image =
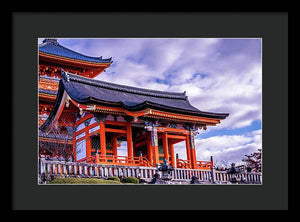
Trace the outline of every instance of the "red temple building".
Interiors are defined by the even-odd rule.
[[[56,98],[56,94],[58,89],[58,83],[61,76],[61,69],[79,75],[91,78],[93,78],[97,76],[112,64],[111,58],[107,59],[102,59],[102,57],[89,57],[73,51],[59,44],[56,39],[44,39],[42,43],[39,46],[39,80],[38,84],[39,94],[39,126],[46,120],[52,109]]]
[[[230,114],[224,113],[203,112],[191,105],[185,93],[158,91],[116,84],[93,79],[112,63],[111,58],[105,59],[85,56],[59,45],[57,41],[52,39],[45,39],[39,47],[39,57],[40,61],[39,68],[39,91],[40,139],[39,137],[40,147],[48,143],[66,145],[73,151],[75,162],[130,166],[155,166],[166,160],[174,167],[192,169],[208,169],[213,165],[213,161],[197,161],[194,138],[201,129],[218,124]],[[174,144],[185,141],[187,160],[180,159],[174,155]],[[118,149],[123,141],[127,141],[127,156],[118,155]],[[47,132],[55,129],[60,132],[60,137]]]
[[[71,72],[77,75],[93,78],[97,76],[112,64],[111,58],[105,59],[101,57],[92,57],[80,54],[63,46],[58,43],[57,39],[44,39],[42,43],[39,46],[39,75],[38,88],[39,92],[38,97],[39,101],[38,114],[38,125],[41,126],[48,117],[55,103],[59,82],[61,78],[61,69]],[[39,132],[39,142],[40,148],[44,147],[44,149],[51,147],[53,149],[57,148],[60,144],[64,146],[71,146],[70,138],[60,137],[58,135],[54,134],[45,135],[43,132]]]

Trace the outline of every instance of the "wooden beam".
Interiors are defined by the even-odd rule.
[[[156,127],[158,128],[158,132],[169,132],[178,133],[182,135],[182,134],[186,135],[184,134],[189,134],[189,131],[184,129],[166,128],[168,127]]]
[[[146,140],[136,143],[135,142],[135,147],[139,147],[144,145],[147,144],[147,138]]]
[[[136,142],[143,139],[147,138],[149,135],[149,133],[147,133],[145,134],[140,136],[133,139],[134,142]]]
[[[183,141],[185,141],[185,137],[184,139],[174,139],[170,138],[169,140],[169,144],[172,144],[173,145]]]
[[[168,138],[177,139],[185,140],[186,138],[186,136],[180,135],[174,135],[168,134],[167,136]]]
[[[93,115],[92,114],[88,114],[82,118],[75,123],[76,126],[80,125],[80,124],[89,119],[93,117]]]
[[[116,121],[106,120],[105,124],[106,122],[106,125],[112,125],[123,126],[127,126],[127,122],[122,122]]]
[[[128,132],[125,130],[119,129],[105,128],[105,132],[121,133],[123,133],[121,134]]]

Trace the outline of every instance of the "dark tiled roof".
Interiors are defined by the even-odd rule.
[[[39,93],[49,94],[52,95],[56,95],[57,93],[57,91],[44,89],[39,89]]]
[[[53,55],[65,57],[73,59],[91,62],[100,63],[112,63],[112,58],[104,59],[103,60],[101,55],[101,57],[92,57],[84,55],[69,49],[59,44],[56,39],[44,39],[42,44],[39,45],[39,51],[45,53],[51,54]]]
[[[122,107],[128,110],[133,111],[142,110],[147,108],[151,108],[159,110],[188,115],[211,118],[224,119],[230,114],[226,113],[219,113],[205,112],[201,111],[190,104],[185,93],[180,93],[160,91],[127,86],[115,84],[93,79],[88,78],[68,73],[62,71],[62,78],[59,83],[59,88],[54,106],[48,118],[39,129],[44,130],[48,127],[55,115],[61,102],[64,90],[65,90],[72,99],[77,102],[83,104],[96,104],[117,107]]]
[[[107,105],[121,107],[131,111],[141,110],[147,108],[155,108],[160,110],[178,113],[194,115],[213,118],[217,118],[224,119],[229,115],[225,113],[214,113],[201,111],[190,104],[185,93],[180,93],[161,91],[132,87],[110,83],[84,77],[64,72],[62,72],[62,85],[72,99],[79,103],[86,104],[94,104]]]
[[[73,136],[72,135],[68,135],[64,134],[62,135],[48,134],[40,130],[39,131],[39,137],[48,138],[52,139],[69,141],[73,139]]]

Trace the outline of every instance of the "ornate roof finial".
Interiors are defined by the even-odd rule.
[[[70,81],[70,77],[66,71],[64,71],[61,67],[61,75],[65,80],[69,82]]]
[[[58,45],[59,44],[56,38],[45,38],[42,43],[47,43],[55,45]]]

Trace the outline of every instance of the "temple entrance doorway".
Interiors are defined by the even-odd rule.
[[[181,141],[181,142],[174,144],[174,152],[176,156],[176,158],[185,159],[185,160],[187,159],[186,150],[186,143],[185,141]],[[177,161],[175,160],[175,165],[177,168],[177,163],[176,163]]]

